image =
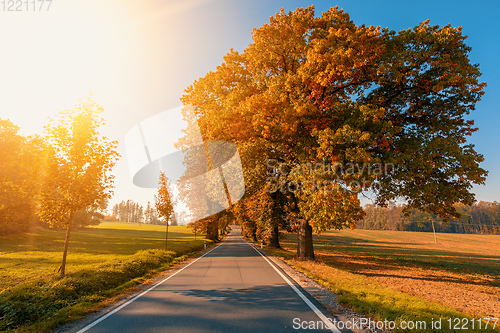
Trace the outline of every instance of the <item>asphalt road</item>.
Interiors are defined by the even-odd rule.
[[[240,230],[237,226],[223,243],[167,280],[102,317],[80,329],[78,333],[175,332],[236,332],[291,332],[304,331],[299,326],[314,328],[321,327],[326,318],[334,318],[315,300],[282,271],[269,261],[257,250],[240,237]],[[318,331],[331,332],[332,330],[324,329]]]

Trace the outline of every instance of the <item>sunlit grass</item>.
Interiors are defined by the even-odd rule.
[[[0,330],[47,332],[57,325],[80,317],[89,311],[94,310],[107,303],[109,298],[143,281],[160,271],[164,270],[190,253],[203,248],[203,236],[198,235],[196,241],[190,229],[184,226],[169,226],[168,251],[164,251],[165,243],[165,226],[117,222],[104,222],[100,226],[72,232],[67,260],[66,277],[60,280],[57,272],[61,261],[65,232],[58,230],[41,230],[28,234],[0,238],[0,320]]]
[[[145,225],[136,223],[114,222],[104,222],[96,227],[72,232],[70,242],[67,264],[67,271],[70,272],[124,259],[140,250],[153,249],[163,249],[165,245],[165,226],[157,225]],[[62,230],[40,230],[33,233],[0,238],[0,290],[43,276],[55,275],[60,265],[65,234]],[[186,253],[204,244],[202,238],[198,235],[196,243],[190,229],[184,226],[170,226],[169,231],[169,250],[180,253]]]

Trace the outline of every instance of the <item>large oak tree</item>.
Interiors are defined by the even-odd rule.
[[[467,117],[483,94],[484,83],[478,81],[480,74],[478,65],[471,64],[468,55],[470,50],[460,27],[430,25],[428,20],[413,28],[397,32],[384,28],[354,24],[348,14],[336,7],[316,17],[313,6],[287,13],[282,10],[270,19],[270,23],[253,30],[253,42],[241,53],[231,50],[217,69],[198,80],[186,90],[182,102],[193,105],[205,139],[235,142],[241,150],[247,188],[247,200],[264,188],[270,193],[268,200],[281,202],[280,196],[285,196],[286,205],[272,205],[284,213],[287,221],[297,226],[299,233],[298,257],[313,258],[312,231],[320,232],[332,228],[353,227],[364,215],[358,197],[362,191],[372,190],[378,204],[383,205],[394,199],[406,200],[408,209],[418,208],[446,218],[457,216],[453,203],[472,204],[475,199],[470,191],[473,184],[483,184],[487,173],[478,165],[483,159],[465,139],[477,129]],[[317,165],[322,165],[329,172],[317,172]]]

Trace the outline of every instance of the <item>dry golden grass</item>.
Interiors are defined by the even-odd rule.
[[[315,253],[319,263],[290,262],[311,275],[339,294],[339,300],[350,307],[379,319],[383,319],[391,315],[391,311],[397,314],[392,320],[397,320],[397,316],[434,317],[441,313],[441,317],[466,316],[480,318],[493,317],[500,318],[500,235],[437,234],[438,244],[434,243],[433,233],[359,230],[328,231],[319,236],[314,235]],[[287,252],[277,251],[278,255],[290,258],[296,250],[296,235],[290,234],[281,242]],[[389,305],[394,304],[393,310]]]

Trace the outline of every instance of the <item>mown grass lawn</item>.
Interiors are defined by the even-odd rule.
[[[437,234],[439,244],[435,244],[432,233],[358,230],[327,231],[321,235],[314,235],[314,245],[317,262],[297,261],[293,259],[296,249],[297,236],[289,233],[281,242],[282,250],[268,249],[271,253],[281,257],[337,294],[340,303],[359,312],[378,320],[388,319],[399,323],[405,320],[423,320],[429,323],[429,328],[421,332],[433,332],[429,329],[431,321],[441,318],[445,324],[439,332],[463,332],[462,323],[455,328],[456,318],[467,321],[467,330],[475,332],[500,331],[500,319],[496,326],[496,330],[479,330],[476,324],[473,330],[470,320],[474,318],[500,317],[500,235],[481,235]],[[418,330],[395,329],[394,332],[419,332]],[[452,319],[452,328],[448,328],[448,319]]]
[[[89,311],[95,310],[120,293],[132,287],[181,260],[187,255],[203,248],[203,236],[198,235],[196,242],[190,228],[183,226],[169,226],[168,251],[164,251],[165,243],[165,226],[118,222],[103,222],[98,226],[72,232],[67,260],[66,277],[60,280],[57,272],[60,265],[65,232],[56,230],[40,230],[31,233],[0,238],[0,331],[21,331],[42,332],[49,331],[54,327],[67,321],[79,318]]]

